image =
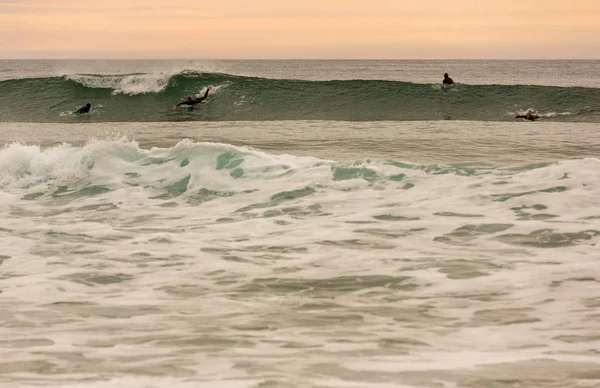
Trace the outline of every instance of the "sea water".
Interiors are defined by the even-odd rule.
[[[12,387],[454,387],[592,387],[600,385],[600,185],[599,62],[427,61],[213,61],[3,61],[0,100],[0,384]],[[193,110],[175,111],[171,108],[189,94],[199,93],[208,83],[217,87],[209,102]],[[513,115],[533,108],[542,118],[535,122],[514,121]],[[460,84],[446,92],[438,87],[445,70]],[[76,116],[67,113],[90,101],[92,114]]]

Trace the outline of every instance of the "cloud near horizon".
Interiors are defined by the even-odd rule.
[[[574,0],[569,2],[553,0],[489,0],[478,2],[471,0],[424,0],[407,4],[403,1],[381,0],[362,1],[323,0],[283,1],[267,0],[221,0],[217,3],[192,1],[187,3],[159,0],[105,0],[101,3],[87,3],[76,0],[0,0],[0,58],[240,58],[347,58],[362,59],[523,58],[600,58],[600,0]]]

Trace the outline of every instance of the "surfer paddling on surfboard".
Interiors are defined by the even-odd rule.
[[[205,102],[208,98],[208,96],[211,89],[212,91],[212,86],[211,85],[207,86],[206,91],[203,96],[196,99],[192,99],[190,96],[186,97],[185,101],[179,103],[172,109],[175,110],[180,106],[183,105],[194,106],[201,103]]]
[[[532,121],[539,119],[539,116],[531,113],[532,112],[528,110],[524,115],[519,115],[515,116],[515,119],[524,119]]]
[[[87,104],[79,108],[72,113],[77,115],[85,113],[89,113],[89,112],[91,108],[91,104],[89,103],[87,103]]]

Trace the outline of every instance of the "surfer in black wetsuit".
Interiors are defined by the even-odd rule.
[[[188,105],[193,106],[201,103],[207,99],[209,94],[210,90],[212,90],[212,86],[207,86],[206,91],[203,96],[196,99],[192,99],[190,96],[186,97],[185,101],[179,103],[172,109],[177,109],[179,106],[184,105]]]
[[[530,111],[528,111],[524,114],[526,115],[519,115],[515,116],[515,119],[524,119],[532,121],[533,121],[540,118],[538,117],[540,116],[532,114]]]
[[[89,103],[87,103],[87,104],[79,108],[72,113],[76,114],[89,113],[89,112],[91,108],[91,104]]]
[[[445,73],[444,75],[443,84],[446,85],[453,85],[455,84],[453,80],[449,77],[448,73]]]

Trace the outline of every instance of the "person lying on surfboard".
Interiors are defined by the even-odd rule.
[[[208,85],[210,86],[207,86],[206,91],[202,97],[196,99],[192,99],[190,96],[186,97],[185,101],[179,103],[172,109],[176,109],[181,105],[188,105],[193,106],[203,102],[208,98],[209,91],[212,90],[212,86]]]
[[[75,114],[89,113],[89,112],[91,108],[91,104],[89,103],[87,103],[87,104],[79,108],[72,113]]]
[[[449,77],[448,73],[445,73],[444,75],[443,84],[446,85],[451,85],[455,84],[453,80]]]
[[[524,114],[526,115],[519,115],[515,116],[515,119],[519,118],[528,120],[533,121],[539,118],[539,116],[537,115],[532,114],[531,111],[528,111]]]

